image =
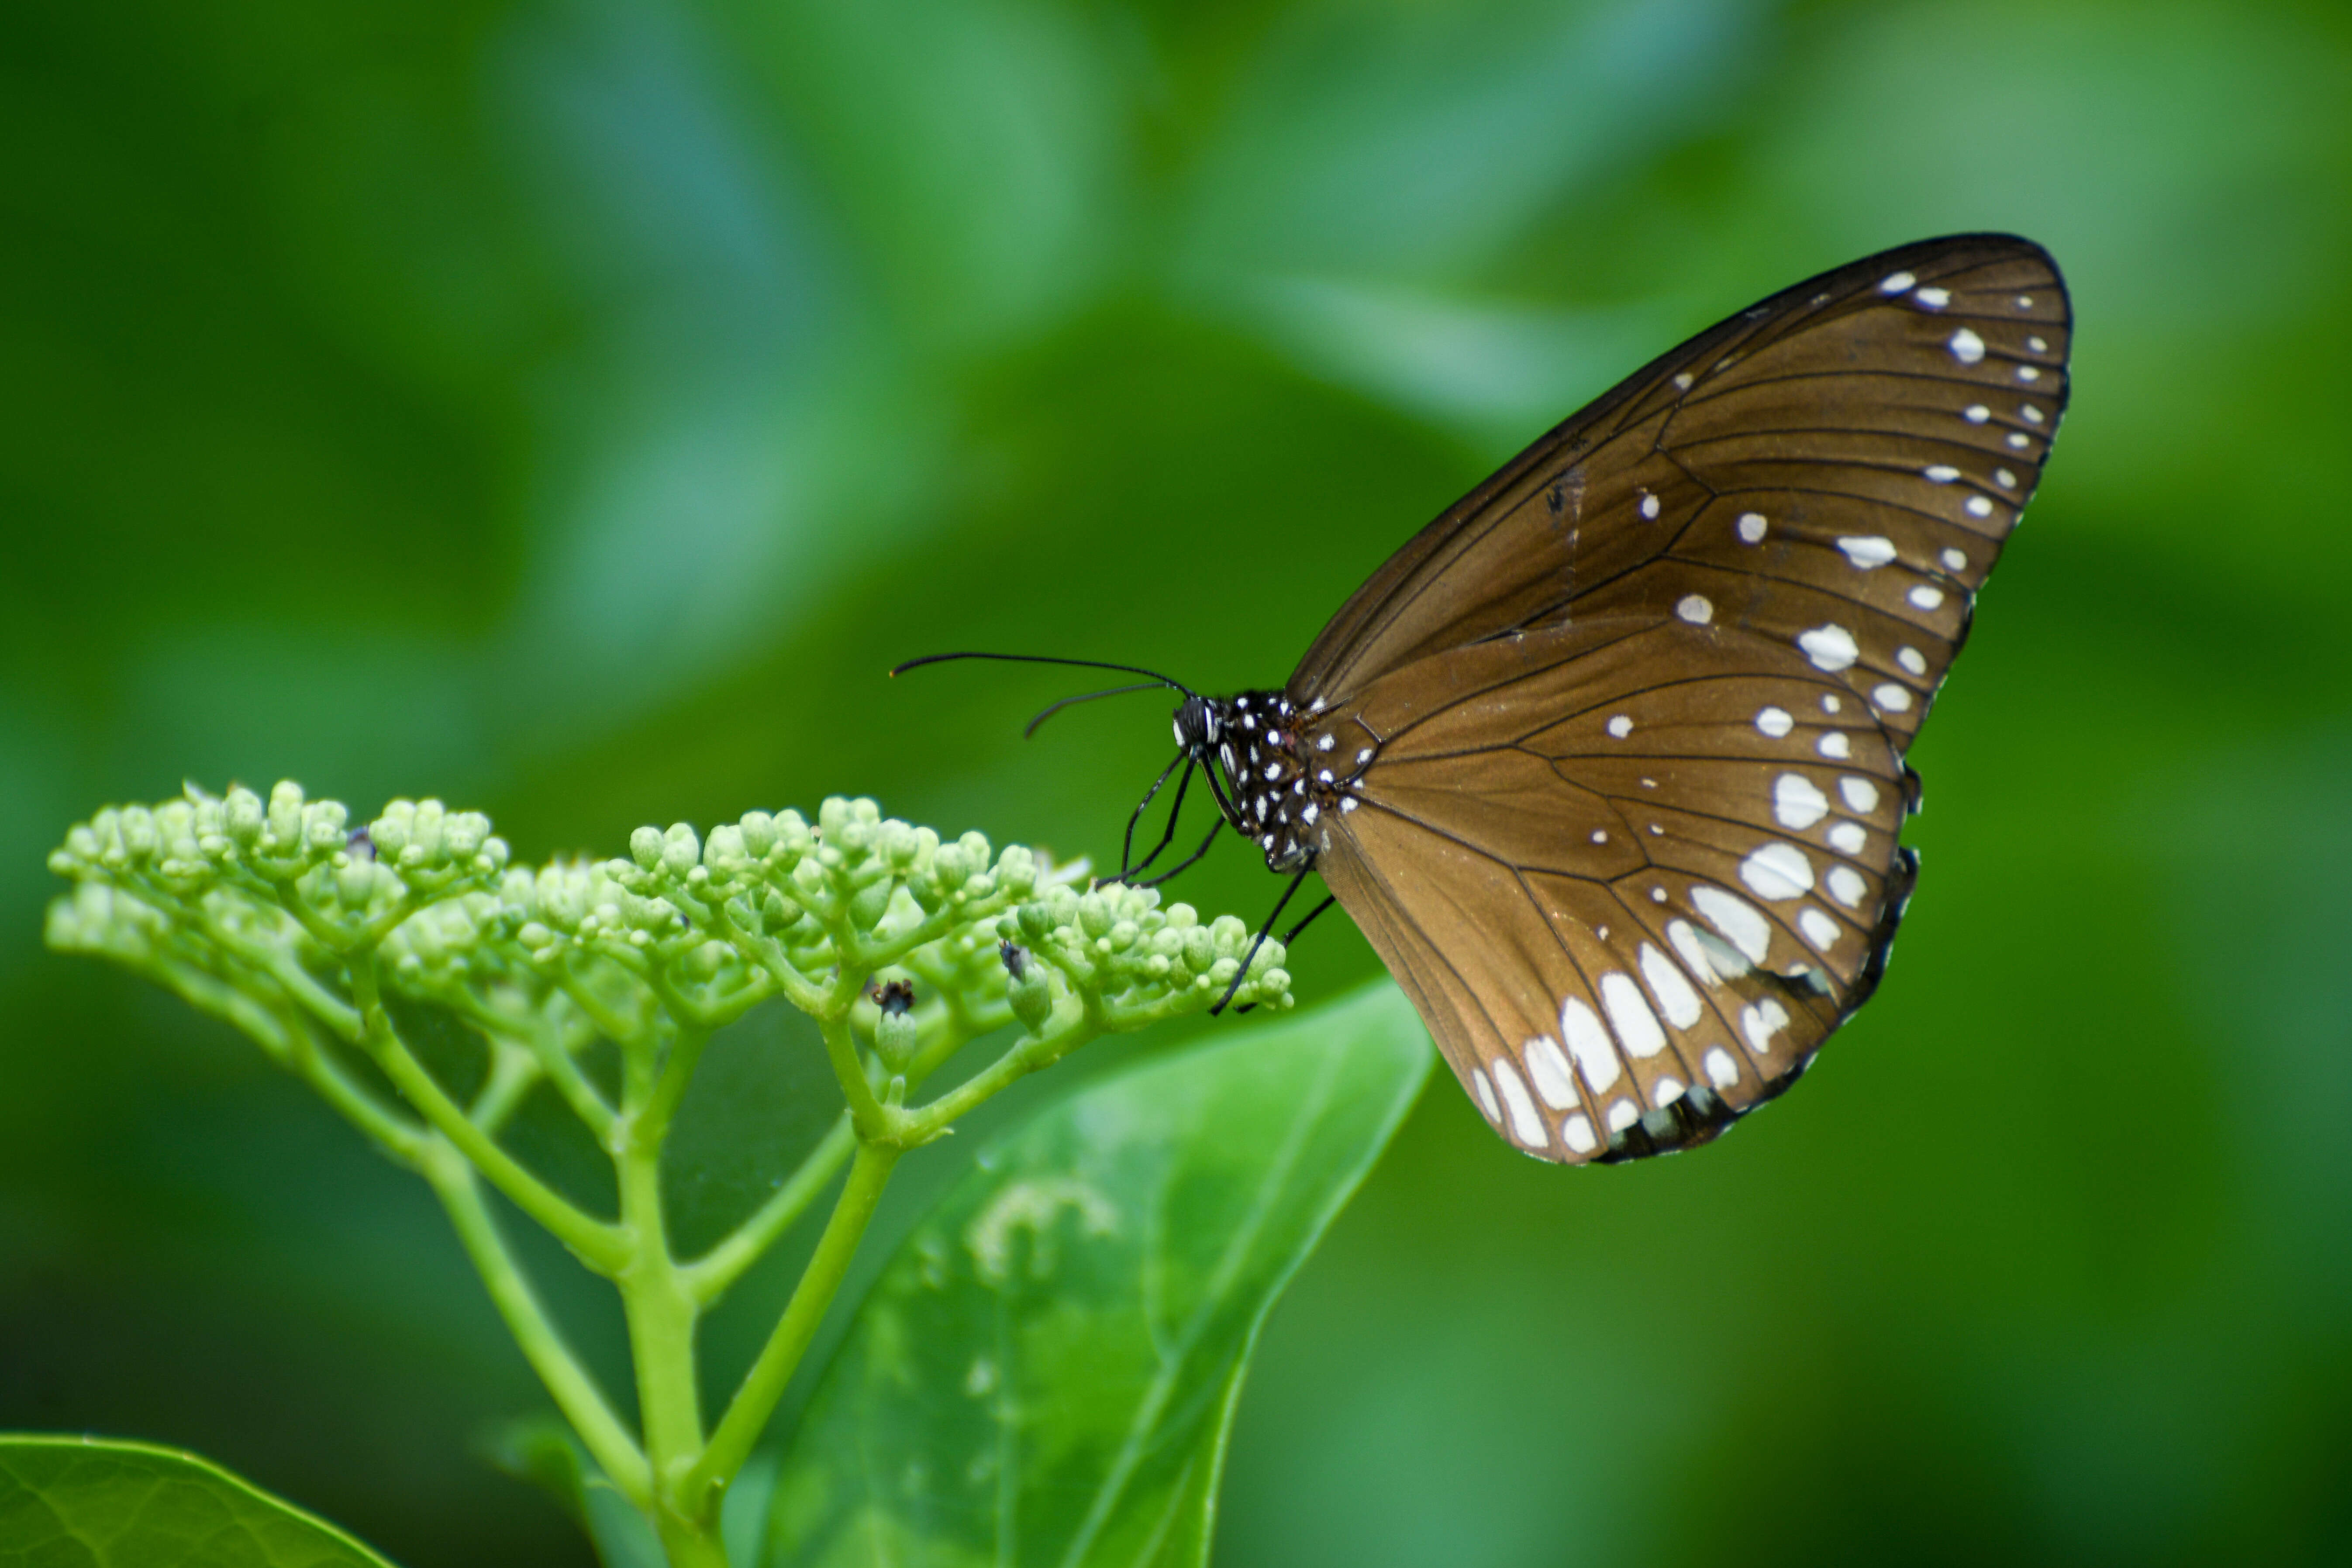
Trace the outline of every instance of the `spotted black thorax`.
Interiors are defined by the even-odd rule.
[[[1358,733],[1352,751],[1318,702],[1303,713],[1280,691],[1256,690],[1223,700],[1188,696],[1174,712],[1174,733],[1179,747],[1206,768],[1223,816],[1235,830],[1259,846],[1272,870],[1290,873],[1310,866],[1328,842],[1328,816],[1353,812],[1360,802],[1355,787],[1379,748],[1369,733]]]

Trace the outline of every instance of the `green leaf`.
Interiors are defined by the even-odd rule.
[[[0,1568],[390,1568],[389,1563],[348,1535],[194,1455],[151,1445],[80,1437],[0,1435]]]
[[[1062,1102],[979,1158],[979,1169],[950,1193],[894,1255],[824,1380],[787,1457],[772,1507],[768,1563],[773,1568],[862,1563],[1178,1564],[1206,1561],[1217,1482],[1247,1356],[1270,1307],[1383,1148],[1424,1080],[1431,1058],[1425,1033],[1400,993],[1384,982],[1322,1008],[1121,1073]]]

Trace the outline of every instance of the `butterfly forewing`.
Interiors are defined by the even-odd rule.
[[[1472,1097],[1506,1138],[1554,1161],[1630,1157],[1698,1142],[1787,1085],[1875,984],[1914,874],[1895,838],[1912,784],[1902,758],[1968,629],[1973,597],[2033,488],[2065,399],[2068,306],[2048,257],[2021,239],[1973,235],[1887,252],[1790,290],[1693,339],[1556,429],[1410,542],[1350,600],[1304,658],[1286,692],[1350,772],[1315,840],[1318,868],[1408,990]]]

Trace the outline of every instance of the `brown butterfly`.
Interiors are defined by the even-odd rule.
[[[1516,1147],[1558,1163],[1625,1159],[1695,1146],[1788,1087],[1877,984],[1916,868],[1896,835],[1918,792],[1904,757],[1969,629],[1974,597],[2035,487],[2066,401],[2070,311],[2060,273],[2042,248],[2015,237],[1966,234],[1885,251],[1783,291],[1676,347],[1550,431],[1411,540],[1341,606],[1281,689],[1183,700],[1174,717],[1183,788],[1199,768],[1229,824],[1293,882],[1316,870],[1381,953],[1485,1117]]]

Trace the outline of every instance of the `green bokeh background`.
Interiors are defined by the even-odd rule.
[[[1066,680],[973,667],[886,682],[887,663],[945,645],[1034,648],[1154,664],[1210,689],[1277,681],[1355,581],[1524,439],[1681,335],[1810,272],[1910,237],[1987,226],[2032,235],[2068,268],[2079,318],[2074,414],[1915,762],[1927,781],[1923,879],[1888,984],[1799,1091],[1715,1149],[1624,1171],[1559,1172],[1510,1154],[1441,1082],[1271,1325],[1242,1410],[1219,1538],[1226,1564],[2343,1560],[2352,1552],[2351,556],[2342,497],[2352,425],[2352,21],[2338,5],[2129,0],[1890,5],[1693,0],[867,0],[854,5],[635,0],[83,5],[23,0],[0,25],[0,1424],[185,1443],[351,1527],[413,1566],[586,1561],[566,1521],[465,1451],[481,1425],[538,1398],[427,1200],[245,1044],[120,974],[40,949],[46,847],[99,803],[289,775],[361,805],[422,792],[489,810],[523,856],[620,847],[630,826],[867,792],[912,818],[1100,855],[1168,748],[1163,702],[1142,697],[1072,711],[1026,744],[1019,723]],[[1309,1002],[1373,972],[1370,949],[1335,921],[1293,963]],[[1182,889],[1203,906],[1257,911],[1276,885],[1228,844]]]

